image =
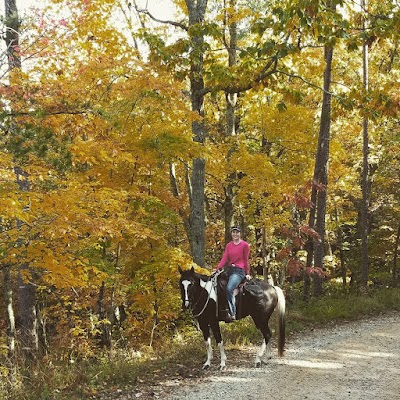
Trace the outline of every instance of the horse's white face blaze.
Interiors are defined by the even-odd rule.
[[[191,283],[189,280],[186,280],[182,281],[182,282],[184,297],[184,299],[183,299],[185,307],[188,308],[189,306],[189,295],[188,290]]]

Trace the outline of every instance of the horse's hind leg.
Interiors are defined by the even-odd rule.
[[[255,362],[255,366],[257,367],[261,367],[262,363],[262,356],[263,358],[265,351],[269,360],[271,357],[271,343],[270,338],[271,340],[272,335],[271,331],[268,325],[268,320],[264,321],[257,321],[253,318],[254,321],[258,329],[262,332],[264,340],[259,350],[256,355]]]
[[[272,358],[271,341],[270,339],[268,342],[269,343],[266,343],[266,339],[264,339],[262,344],[258,352],[257,351],[255,363],[256,367],[260,367],[262,363],[262,358],[268,359],[268,360]],[[265,357],[264,355],[265,353]]]

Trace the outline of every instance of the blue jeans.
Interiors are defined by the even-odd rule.
[[[245,277],[245,272],[243,268],[235,267],[228,267],[227,273],[229,278],[227,286],[227,299],[230,312],[231,316],[236,316],[236,307],[234,295],[234,290],[241,282]]]

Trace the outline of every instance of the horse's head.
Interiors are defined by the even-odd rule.
[[[192,301],[193,295],[195,289],[196,281],[198,284],[198,278],[193,267],[189,270],[182,270],[179,266],[178,269],[181,275],[180,280],[180,287],[182,303],[182,308],[187,309]]]

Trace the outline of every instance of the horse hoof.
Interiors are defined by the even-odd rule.
[[[219,369],[221,372],[224,371],[226,366],[225,365],[221,365]]]
[[[204,365],[203,365],[202,369],[204,370],[208,370],[210,367],[210,365],[206,364]]]
[[[260,361],[258,362],[256,362],[255,365],[256,368],[261,368],[262,364],[262,362]]]

